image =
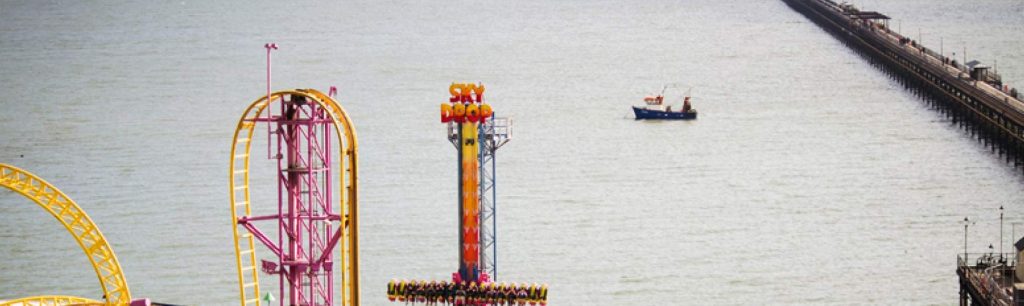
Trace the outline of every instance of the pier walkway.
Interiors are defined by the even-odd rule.
[[[877,12],[863,11],[849,4],[838,4],[830,0],[782,0],[792,8],[801,13],[889,74],[913,92],[925,98],[971,134],[1016,166],[1024,165],[1024,102],[1020,92],[1002,83],[1002,77],[978,62],[960,63],[888,28],[889,17]]]

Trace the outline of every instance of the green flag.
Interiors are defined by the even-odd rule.
[[[271,292],[269,291],[268,291],[263,295],[262,300],[264,301],[268,304],[275,300],[275,299]]]

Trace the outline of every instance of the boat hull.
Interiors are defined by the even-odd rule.
[[[693,111],[689,112],[670,112],[655,110],[653,110],[632,106],[634,113],[637,120],[645,119],[650,120],[692,120],[697,118],[697,112]]]

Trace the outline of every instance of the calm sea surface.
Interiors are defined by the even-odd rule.
[[[498,152],[499,280],[550,283],[552,305],[802,304],[955,304],[957,299],[956,254],[963,251],[963,217],[978,220],[968,234],[972,253],[999,246],[998,206],[1006,206],[1007,225],[1024,220],[1024,176],[914,95],[778,0],[722,1],[386,1],[278,2],[136,1],[0,1],[0,161],[30,170],[62,189],[88,212],[116,250],[133,295],[176,304],[237,305],[227,186],[230,138],[241,111],[265,91],[263,42],[276,42],[274,89],[339,86],[341,101],[358,128],[360,150],[361,270],[365,305],[386,305],[385,285],[390,278],[444,279],[457,268],[455,156],[436,113],[451,81],[482,81],[499,116],[515,117],[514,140]],[[893,16],[890,26],[939,49],[995,64],[1007,83],[1024,85],[1024,0],[895,1],[863,0],[855,4]],[[100,297],[97,281],[81,250],[53,218],[14,192],[2,191],[0,205],[0,300],[47,293]],[[702,118],[691,122],[634,122],[628,106],[670,81],[693,86],[694,103]]]

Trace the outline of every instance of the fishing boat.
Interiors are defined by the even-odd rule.
[[[649,95],[644,98],[645,106],[632,106],[633,111],[637,120],[645,119],[658,120],[692,120],[697,118],[697,111],[691,107],[689,89],[685,95],[682,106],[675,112],[670,105],[664,102],[664,93],[669,86],[666,85],[658,96]]]

